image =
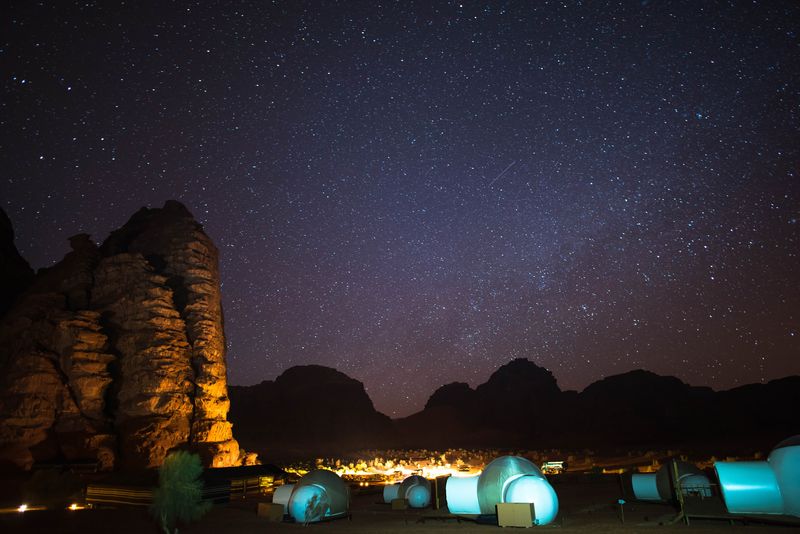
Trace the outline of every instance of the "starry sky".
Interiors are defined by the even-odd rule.
[[[0,30],[0,203],[15,224],[18,248],[35,268],[52,264],[68,251],[67,236],[86,231],[99,243],[139,208],[178,198],[193,212],[220,249],[230,382],[243,385],[274,378],[291,365],[314,363],[332,366],[362,381],[378,409],[394,417],[418,411],[436,387],[450,381],[484,382],[497,367],[519,356],[551,369],[563,389],[580,389],[601,377],[641,368],[719,389],[800,373],[800,5],[797,1],[653,1],[399,2],[369,1],[35,2],[24,0],[4,8]]]

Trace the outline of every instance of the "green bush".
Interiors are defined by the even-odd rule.
[[[200,519],[211,507],[211,503],[202,501],[202,495],[203,483],[201,477],[203,469],[199,456],[183,451],[178,451],[169,454],[159,469],[159,485],[154,492],[151,513],[160,524],[165,534],[172,534],[177,532],[176,523],[186,523]]]

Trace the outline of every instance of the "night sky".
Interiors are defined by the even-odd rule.
[[[67,237],[85,231],[99,242],[142,206],[158,207],[171,197],[185,203],[220,248],[230,382],[246,385],[273,378],[292,365],[316,363],[332,366],[362,381],[378,409],[394,417],[419,410],[436,387],[450,381],[484,382],[497,367],[518,356],[551,369],[563,389],[580,389],[601,377],[641,368],[718,389],[800,373],[800,3],[795,1],[435,2],[33,2],[24,0],[3,9],[0,58],[0,202],[16,226],[17,246],[34,268],[50,265],[68,251]]]

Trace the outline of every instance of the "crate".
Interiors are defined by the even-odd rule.
[[[263,517],[272,522],[279,522],[283,520],[284,512],[284,507],[280,504],[261,502],[263,503],[258,503],[257,513],[259,517]]]
[[[532,527],[535,518],[534,503],[498,503],[496,507],[498,522],[498,526],[505,527],[519,527],[528,528]]]
[[[408,509],[408,500],[406,499],[399,498],[397,499],[393,499],[391,502],[391,509],[394,510],[404,510]]]

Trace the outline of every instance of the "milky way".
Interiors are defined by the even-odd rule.
[[[236,385],[271,379],[291,365],[319,362],[363,381],[377,408],[395,417],[417,411],[436,387],[449,381],[483,382],[499,365],[524,356],[553,371],[562,389],[580,389],[596,379],[636,368],[677,376],[690,383],[722,388],[800,373],[800,5],[794,1],[754,2],[658,1],[646,2],[246,2],[12,3],[2,20],[1,201],[16,227],[18,247],[35,268],[53,263],[68,250],[67,236],[87,231],[99,242],[141,206],[161,206],[167,198],[182,200],[220,248],[230,379]]]

